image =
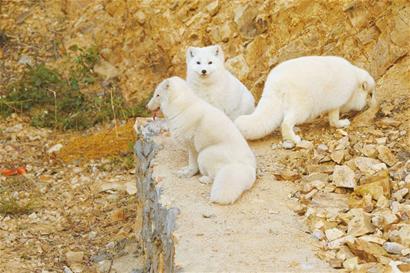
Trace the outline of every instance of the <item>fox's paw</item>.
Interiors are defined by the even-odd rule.
[[[296,135],[291,138],[293,139],[284,139],[282,143],[282,147],[285,149],[292,149],[296,146],[302,142],[301,137],[297,135]]]
[[[202,176],[199,178],[199,182],[203,184],[210,184],[212,183],[212,179],[210,177],[206,176]]]
[[[300,136],[296,135],[295,135],[292,140],[295,144],[300,144],[301,142],[302,141]]]
[[[347,119],[342,119],[338,121],[335,125],[336,128],[345,128],[349,126],[350,125],[350,121]]]
[[[195,175],[198,171],[198,169],[194,167],[188,166],[186,166],[177,171],[177,176],[181,178],[189,178]]]

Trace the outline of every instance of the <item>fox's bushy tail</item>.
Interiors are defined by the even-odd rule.
[[[235,120],[235,124],[242,134],[246,139],[251,140],[259,139],[269,134],[275,130],[281,123],[283,118],[283,103],[278,94],[274,88],[278,88],[277,87],[274,82],[269,82],[269,77],[264,88],[262,96],[255,110],[252,114],[248,115],[244,115],[239,117]]]
[[[221,204],[229,204],[233,203],[240,197],[243,192],[252,187],[256,179],[256,168],[245,164],[236,163],[234,164],[229,164],[220,169],[216,176],[212,187],[210,199],[213,202]]]

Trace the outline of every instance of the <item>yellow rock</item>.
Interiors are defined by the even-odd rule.
[[[390,149],[385,146],[381,146],[383,145],[377,147],[378,154],[378,158],[389,166],[393,166],[398,160],[395,156],[390,150]]]
[[[355,237],[367,234],[375,231],[375,229],[371,222],[370,217],[369,215],[363,212],[359,214],[356,214],[348,223],[348,235],[357,236]]]
[[[380,172],[361,181],[361,185],[355,188],[354,192],[359,195],[362,196],[369,194],[371,195],[373,199],[378,200],[383,196],[388,197],[386,198],[390,197],[391,192],[391,188],[389,179],[389,175],[387,171],[388,170],[385,170]]]
[[[381,257],[387,255],[387,253],[384,248],[377,244],[365,241],[366,240],[356,239],[354,243],[348,243],[348,246],[352,253],[354,254],[362,260],[369,262],[377,262],[380,258]]]

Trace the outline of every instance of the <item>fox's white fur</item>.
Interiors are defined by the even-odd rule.
[[[246,139],[259,139],[269,134],[281,125],[282,138],[298,143],[302,140],[293,131],[294,125],[309,121],[324,113],[328,113],[330,125],[338,128],[350,126],[349,119],[339,119],[339,112],[358,111],[362,110],[366,105],[367,93],[372,93],[371,105],[376,105],[375,90],[375,82],[368,72],[352,64],[341,57],[329,56],[308,56],[289,60],[278,65],[268,75],[261,98],[254,112],[250,115],[242,115],[234,122]]]
[[[256,162],[255,157],[246,141],[230,119],[221,111],[195,95],[184,80],[178,77],[170,77],[159,84],[147,106],[153,112],[160,108],[168,123],[171,134],[178,143],[189,151],[189,165],[178,171],[178,176],[192,177],[199,171],[201,175],[200,182],[213,182],[210,198],[212,202],[223,204],[230,204],[239,198],[243,192],[252,186],[256,178]]]
[[[194,47],[189,47],[186,52],[187,74],[187,81],[192,90],[201,98],[224,112],[234,121],[238,116],[253,113],[255,106],[254,98],[247,88],[231,73],[224,67],[224,54],[219,44],[202,48]]]

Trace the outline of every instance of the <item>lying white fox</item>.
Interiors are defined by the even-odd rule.
[[[223,111],[233,120],[242,115],[251,114],[254,110],[255,106],[254,98],[247,88],[231,73],[224,67],[224,54],[219,44],[202,48],[196,47],[189,47],[186,52],[187,72],[187,81],[194,93],[212,105]]]
[[[261,98],[254,112],[249,115],[243,115],[236,119],[235,124],[246,139],[259,139],[271,133],[280,125],[283,139],[292,141],[297,144],[302,139],[293,132],[294,125],[309,121],[325,113],[329,113],[329,125],[339,128],[349,126],[351,122],[347,119],[339,119],[340,112],[347,112],[352,110],[361,111],[366,105],[367,93],[372,93],[371,106],[376,105],[375,90],[375,82],[368,72],[353,65],[341,57],[329,56],[308,56],[289,60],[278,65],[268,75]]]
[[[161,110],[167,120],[171,134],[189,153],[189,165],[178,172],[179,176],[192,177],[199,171],[202,175],[200,181],[206,183],[213,182],[210,198],[212,202],[223,204],[230,204],[237,200],[245,190],[250,189],[256,178],[256,161],[253,153],[245,140],[233,123],[223,112],[204,101],[195,95],[184,80],[178,77],[170,77],[159,84],[147,106],[152,111]]]

